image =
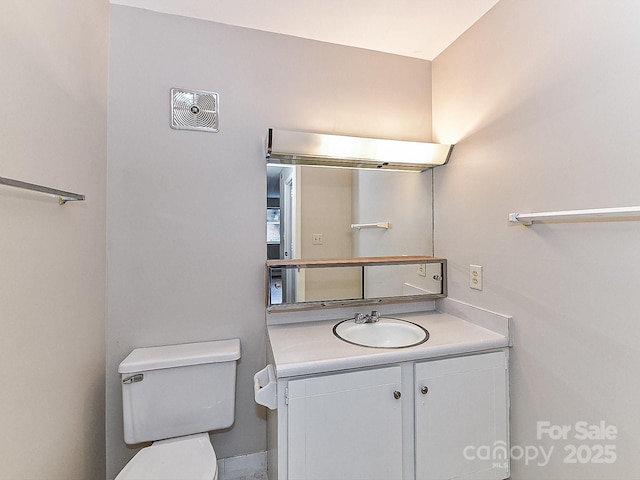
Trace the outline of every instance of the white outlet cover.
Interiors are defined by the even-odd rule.
[[[470,265],[469,276],[469,284],[470,288],[479,290],[483,290],[483,267],[478,265]]]

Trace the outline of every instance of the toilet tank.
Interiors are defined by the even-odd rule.
[[[121,375],[123,404],[124,438],[126,443],[131,444],[164,439],[227,428],[233,424],[235,415],[236,364],[240,356],[240,339],[205,342],[134,349],[121,363],[118,370]]]

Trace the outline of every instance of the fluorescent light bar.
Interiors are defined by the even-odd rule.
[[[281,164],[302,165],[413,171],[420,172],[433,167],[447,164],[454,146],[432,143],[378,139],[271,129],[269,128],[266,144],[266,158],[270,164]]]

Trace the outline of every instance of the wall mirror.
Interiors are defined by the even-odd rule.
[[[432,221],[431,172],[420,173],[303,166],[278,166],[267,165],[267,259],[291,260],[295,259],[354,258],[384,256],[432,256]]]
[[[267,260],[272,263],[268,268],[268,309],[293,309],[295,305],[322,306],[349,301],[372,303],[372,299],[393,298],[407,302],[412,296],[442,295],[444,284],[432,277],[444,277],[444,264],[427,262],[410,265],[301,265],[300,260],[345,259],[362,259],[376,257],[426,257],[432,254],[432,222],[431,173],[383,171],[322,167],[267,165]],[[424,277],[417,274],[418,266],[423,264],[428,266]]]

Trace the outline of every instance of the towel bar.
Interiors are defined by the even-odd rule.
[[[519,223],[526,226],[530,226],[534,221],[555,220],[578,218],[586,219],[591,218],[614,217],[618,217],[631,215],[640,216],[640,206],[633,206],[631,207],[621,207],[579,210],[557,211],[530,213],[510,213],[508,218],[510,223]]]
[[[356,224],[351,224],[351,228],[360,230],[364,228],[380,228],[387,229],[391,228],[391,226],[390,222],[378,222],[378,223]]]
[[[83,195],[64,191],[52,188],[6,178],[0,177],[0,184],[13,187],[29,190],[52,195],[58,196],[59,205],[63,205],[68,201],[81,201],[85,200],[85,196]]]

